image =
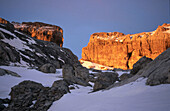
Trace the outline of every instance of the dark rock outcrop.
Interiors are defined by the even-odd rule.
[[[102,72],[98,74],[98,78],[96,80],[94,85],[93,90],[96,91],[103,89],[104,89],[115,83],[118,79],[118,74],[117,73],[109,72]]]
[[[133,65],[133,68],[130,73],[130,74],[134,75],[140,70],[144,68],[148,63],[152,61],[152,59],[150,58],[148,58],[145,56],[141,58]]]
[[[0,76],[7,75],[9,75],[17,77],[22,77],[20,75],[14,72],[4,69],[0,68]]]
[[[44,87],[42,84],[31,81],[24,81],[13,87],[10,93],[11,98],[11,102],[10,103],[6,109],[3,110],[6,111],[47,111],[50,106],[51,106],[53,102],[59,99],[65,94],[69,92],[69,89],[67,83],[64,83],[66,82],[61,80],[59,81],[55,81],[52,87]]]
[[[39,70],[45,73],[55,73],[56,71],[56,69],[54,65],[50,64],[45,64],[39,68]]]
[[[155,31],[151,32],[146,32],[135,34],[128,34],[126,35],[122,33],[116,32],[111,32],[107,33],[103,32],[99,33],[95,33],[91,35],[90,40],[87,46],[82,49],[82,59],[80,60],[88,61],[100,64],[105,66],[109,66],[115,68],[127,69],[131,69],[133,68],[133,64],[137,62],[141,57],[145,56],[149,58],[155,59],[157,56],[170,47],[170,24],[163,24],[162,26],[158,26],[158,27]]]
[[[9,104],[10,102],[11,101],[7,98],[5,99],[1,99],[0,97],[0,111],[1,111],[7,107],[3,104]]]
[[[22,24],[13,22],[14,27],[19,31],[29,35],[32,37],[34,37],[40,40],[53,42],[57,44],[58,46],[62,47],[63,45],[63,40],[64,42],[63,36],[63,32],[62,28],[61,28],[58,26],[44,23],[38,22],[23,22]]]
[[[63,78],[68,81],[72,83],[73,83],[85,86],[92,86],[88,83],[89,81],[89,74],[88,70],[80,65],[80,66],[73,67],[73,66],[67,64],[63,66],[62,70]]]

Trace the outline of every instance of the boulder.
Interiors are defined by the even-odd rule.
[[[75,69],[74,73],[75,71],[75,77],[80,78],[85,81],[88,82],[89,82],[89,70],[87,68],[83,67],[80,65],[76,67],[74,67]]]
[[[69,85],[70,85],[67,81],[63,80],[57,80],[59,81],[55,81],[52,86],[52,87],[56,87],[60,90],[63,91],[64,94],[69,93],[70,93],[69,89]]]
[[[82,67],[83,66],[75,66],[74,65],[74,69],[73,66],[72,66],[68,64],[64,65],[63,64],[62,70],[63,78],[68,81],[72,83],[73,83],[85,86],[92,86],[88,83],[89,81],[89,73],[87,72],[88,70],[87,69]]]
[[[25,111],[23,110],[30,111],[47,111],[54,101],[59,100],[62,96],[68,92],[69,92],[68,84],[64,81],[60,80],[54,82],[52,87],[44,87],[42,84],[34,82],[35,81],[24,81],[13,87],[12,88],[10,94],[11,98],[10,102],[11,101],[7,108],[4,109],[4,111]]]
[[[49,64],[45,64],[40,67],[39,70],[45,73],[55,73],[56,71],[56,69],[54,65],[47,63]]]
[[[95,82],[93,89],[94,91],[98,91],[99,90],[104,89],[115,83],[118,79],[118,74],[117,73],[109,72],[100,72],[102,73],[98,73],[98,77]]]
[[[145,72],[145,76],[149,79],[147,79],[146,84],[149,85],[154,86],[152,85],[166,84],[170,84],[170,48],[169,48],[160,55],[153,61],[149,64],[143,73],[144,74]]]
[[[150,58],[148,58],[145,56],[141,58],[133,65],[133,68],[130,73],[130,74],[134,75],[140,70],[146,66],[148,66],[146,65],[152,61],[152,59]]]
[[[74,73],[73,67],[71,65],[67,64],[65,65],[63,65],[62,68],[62,74],[64,79],[68,80],[73,81]]]

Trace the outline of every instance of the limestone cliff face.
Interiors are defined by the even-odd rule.
[[[61,48],[63,44],[63,32],[62,28],[61,28],[58,26],[47,24],[39,22],[23,22],[22,24],[14,22],[13,23],[14,27],[19,31],[20,31],[27,34],[40,40],[49,41],[53,42],[60,46]]]
[[[130,69],[132,69],[134,63],[136,63],[141,57],[145,56],[154,59],[169,47],[170,47],[170,24],[163,24],[162,26],[158,26],[158,27],[155,31],[151,32],[146,32],[135,34],[130,34],[126,35],[122,33],[116,32],[111,32],[107,33],[103,32],[99,33],[95,33],[91,35],[90,40],[87,46],[82,49],[82,59],[80,60],[88,61],[115,68]]]

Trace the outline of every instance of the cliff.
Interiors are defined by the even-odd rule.
[[[141,57],[145,56],[154,59],[160,54],[164,51],[170,47],[170,24],[163,24],[162,26],[158,26],[158,27],[155,31],[151,32],[145,32],[134,34],[128,34],[126,35],[122,33],[116,32],[108,32],[110,33],[103,32],[99,33],[95,33],[91,35],[90,40],[87,46],[82,49],[82,56],[81,63],[83,63],[83,61],[88,61],[107,66],[115,68],[128,69],[132,69],[134,63],[136,63]]]
[[[14,22],[12,22],[15,28],[19,31],[29,35],[32,37],[34,37],[40,40],[48,41],[53,42],[60,46],[61,47],[62,47],[64,39],[63,38],[63,32],[62,28],[61,28],[58,26],[48,24],[39,22],[23,22],[22,24]]]

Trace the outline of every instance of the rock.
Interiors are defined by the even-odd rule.
[[[94,75],[90,75],[89,77],[89,81],[94,83],[96,80],[95,76]]]
[[[0,68],[0,76],[7,75],[5,74],[17,77],[22,77],[20,75],[14,72],[4,69]]]
[[[127,73],[123,73],[119,78],[120,78],[120,81],[126,80],[127,79],[131,77],[132,77],[132,75]]]
[[[13,32],[14,28],[14,25],[12,24],[8,21],[2,18],[0,18],[0,22],[1,24],[5,24],[5,25],[9,30]]]
[[[58,46],[62,47],[64,39],[63,38],[63,29],[61,27],[49,24],[38,22],[23,22],[22,24],[13,22],[14,26],[17,30],[29,35],[32,37],[34,37],[40,40],[48,41],[56,43]]]
[[[52,87],[44,87],[42,84],[31,81],[24,81],[13,87],[10,93],[11,99],[11,101],[7,108],[4,109],[4,111],[14,111],[12,110],[21,111],[25,111],[23,110],[30,111],[47,111],[54,101],[59,100],[62,96],[68,92],[69,92],[68,84],[64,81],[60,80],[54,82]]]
[[[6,74],[6,71],[4,69],[0,68],[0,76],[2,76]]]
[[[93,89],[94,91],[98,91],[99,90],[104,89],[113,84],[118,80],[118,74],[117,73],[107,72],[103,72],[99,73],[98,77],[95,82]]]
[[[87,68],[83,67],[80,65],[77,67],[75,67],[75,77],[80,78],[85,81],[88,82],[89,82],[89,70]]]
[[[148,65],[146,66],[149,68],[144,69],[147,71],[143,71],[143,75],[145,72],[145,76],[148,78],[146,84],[149,85],[154,86],[152,85],[166,84],[170,84],[170,48],[167,49],[167,50],[160,55],[153,61]]]
[[[74,73],[73,67],[71,65],[67,64],[65,65],[63,65],[62,68],[62,74],[64,79],[68,80],[73,81]]]
[[[61,80],[57,80],[59,81],[55,81],[52,86],[52,87],[56,87],[60,90],[63,91],[64,94],[69,93],[70,93],[69,89],[69,85],[70,85],[67,81]]]
[[[5,99],[1,99],[0,97],[0,111],[4,110],[6,107],[4,104],[9,104],[10,102],[11,101],[7,98]]]
[[[72,83],[73,83],[85,86],[92,86],[88,83],[89,81],[89,73],[87,72],[88,70],[87,69],[82,67],[83,66],[77,66],[79,67],[75,66],[75,70],[71,65],[67,64],[65,65],[63,65],[62,71],[63,77],[64,79]]]
[[[0,25],[0,29],[1,28],[4,30],[0,30],[0,35],[3,37],[0,37],[0,65],[5,65],[24,66],[36,69],[40,67],[45,64],[49,63],[55,66],[55,68],[60,68],[65,64],[80,64],[78,60],[78,57],[71,52],[72,51],[66,48],[60,47],[55,43],[53,42],[39,40],[16,30],[15,28],[13,29],[7,27],[7,24],[2,24],[4,25]],[[44,30],[54,30],[52,29],[48,29],[47,27],[55,27],[55,26],[40,24],[42,23],[35,23],[37,27],[38,28]],[[18,43],[19,44],[11,44],[8,42],[7,41]],[[11,23],[5,20],[5,22],[3,23],[7,23],[12,25]],[[60,29],[56,27],[56,30],[61,31]],[[20,47],[18,47],[18,45],[23,46],[22,48]],[[24,24],[23,27],[28,27]],[[22,26],[20,23],[18,27]],[[42,29],[46,27],[47,29]],[[52,37],[56,37],[55,35]],[[30,25],[33,26],[33,25],[34,24]]]
[[[56,71],[56,69],[54,65],[47,63],[49,64],[45,64],[39,68],[39,70],[45,73],[55,73]]]
[[[134,75],[132,77],[118,83],[116,83],[112,85],[108,88],[106,89],[109,89],[113,87],[116,87],[121,86],[127,84],[131,82],[133,82],[140,78],[147,78],[146,83],[146,85],[154,86],[155,85],[166,84],[170,84],[170,64],[169,66],[170,62],[170,48],[169,48],[165,51],[152,61],[148,63],[145,67],[141,69]]]
[[[127,69],[131,69],[133,68],[133,64],[137,62],[138,60],[144,56],[149,57],[147,58],[155,59],[157,56],[170,47],[170,33],[168,33],[170,24],[165,24],[163,25],[158,27],[155,31],[151,32],[146,32],[135,34],[128,34],[126,35],[122,33],[116,32],[111,32],[107,33],[103,32],[99,33],[95,33],[90,36],[90,39],[88,45],[82,49],[82,59],[80,60],[88,61],[102,65],[111,67],[116,68],[120,68],[125,70]]]
[[[133,68],[130,73],[130,74],[134,75],[140,70],[146,66],[148,66],[146,65],[152,61],[152,59],[150,58],[148,58],[145,56],[141,58],[133,65]]]
[[[0,111],[2,111],[6,108],[5,105],[1,104],[0,105]]]

